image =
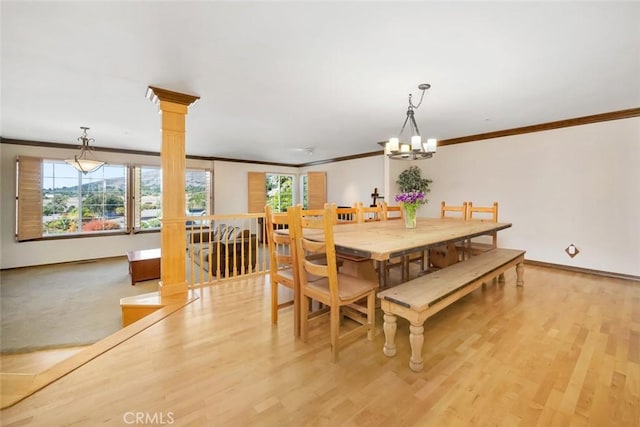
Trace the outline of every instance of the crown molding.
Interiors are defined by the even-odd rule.
[[[567,127],[577,126],[607,121],[638,117],[640,116],[640,108],[628,109],[605,113],[539,124],[485,133],[460,137],[438,141],[438,147],[488,139],[538,132]]]

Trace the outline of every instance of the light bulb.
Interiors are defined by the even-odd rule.
[[[390,138],[388,143],[387,146],[389,150],[389,152],[397,152],[399,149],[399,139],[395,137],[391,138]]]
[[[422,145],[421,144],[421,136],[419,135],[415,135],[411,137],[411,149],[416,151],[421,149]]]
[[[426,151],[431,153],[435,153],[437,148],[437,139],[433,138],[429,138],[427,141],[426,146]]]

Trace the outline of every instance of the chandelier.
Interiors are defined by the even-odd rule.
[[[412,95],[409,93],[409,104],[405,119],[401,129],[397,137],[392,137],[386,142],[378,143],[384,147],[385,155],[392,159],[411,160],[424,159],[431,158],[436,151],[437,144],[437,140],[433,138],[429,138],[426,142],[423,142],[417,125],[414,116],[414,110],[420,107],[426,90],[430,88],[430,84],[420,84],[418,87],[422,92],[419,103],[415,106],[412,102]],[[408,122],[411,133],[410,142],[401,142],[400,138],[405,129]]]
[[[69,164],[79,171],[85,174],[92,172],[103,166],[105,162],[97,160],[93,154],[93,150],[89,146],[89,142],[95,142],[94,138],[88,138],[87,133],[88,127],[80,127],[83,131],[82,135],[78,139],[82,144],[80,150],[80,154],[64,161]],[[89,155],[93,158],[88,158]]]

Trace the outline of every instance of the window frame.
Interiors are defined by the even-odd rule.
[[[203,216],[212,215],[213,211],[213,171],[208,168],[193,168],[187,167],[185,170],[185,215],[190,217],[189,202],[189,194],[187,191],[187,173],[202,172],[205,174],[205,188],[204,192],[205,202],[205,209],[198,215]],[[199,224],[197,220],[190,222],[189,220],[185,223],[189,226]]]
[[[303,209],[308,209],[308,194],[309,196],[308,185],[309,180],[308,177],[308,173],[303,174],[299,175],[299,185],[300,203],[303,207]]]
[[[37,240],[50,240],[72,238],[97,237],[106,235],[110,236],[129,233],[129,217],[127,208],[129,181],[128,183],[129,165],[125,163],[111,163],[91,173],[84,174],[67,165],[63,159],[48,157],[44,158],[27,156],[16,156],[16,199],[15,240],[19,242]],[[105,195],[109,193],[109,189],[106,184],[109,177],[104,175],[104,167],[111,168],[122,168],[122,176],[124,188],[122,192],[122,206],[123,210],[121,219],[123,227],[111,230],[105,229],[86,231],[81,230],[86,219],[83,215],[82,202],[85,197],[91,195],[91,191],[83,191],[83,186],[91,186],[91,182],[97,183],[102,182],[102,191],[94,192],[93,194],[104,194],[100,210],[101,214],[95,217],[104,227],[108,219],[106,215],[107,208]],[[72,169],[76,177],[70,175],[60,180],[75,182],[77,206],[69,220],[74,221],[80,231],[69,231],[65,230],[59,233],[47,233],[45,219],[49,215],[45,215],[45,208],[49,208],[44,203],[46,191],[51,192],[53,201],[57,193],[56,178],[55,171],[57,166]],[[52,214],[67,217],[64,211]],[[44,188],[48,181],[52,188]],[[48,176],[45,169],[51,169]],[[63,189],[68,187],[58,187]]]
[[[132,213],[132,234],[158,232],[162,229],[161,224],[162,212],[162,170],[160,165],[138,164],[132,167],[131,179],[132,181],[131,209]],[[159,227],[142,227],[142,188],[139,188],[138,180],[142,178],[141,175],[143,169],[158,169],[158,183],[159,187],[158,200],[160,214],[156,217],[159,221]],[[211,215],[213,211],[213,171],[209,168],[187,167],[185,170],[185,183],[186,185],[186,175],[191,172],[204,172],[205,176],[205,211],[199,215],[202,216]],[[185,203],[184,210],[185,216],[189,216],[188,207],[189,202],[187,189],[185,185]]]
[[[266,204],[269,204],[271,207],[273,212],[287,212],[287,207],[296,205],[297,195],[297,181],[298,177],[297,174],[289,173],[274,173],[266,172],[265,175],[265,182],[264,180],[265,190]],[[281,188],[282,180],[278,178],[284,177],[291,179],[291,183],[290,187],[291,191],[291,203],[289,206],[285,206],[283,211],[282,207],[281,198],[280,196],[278,203],[278,206],[276,206],[270,202],[271,200],[269,194],[268,184],[269,184],[270,177],[278,177],[277,182],[278,180],[278,188]]]
[[[131,167],[130,181],[131,183],[131,192],[129,201],[131,208],[131,234],[155,232],[159,232],[161,228],[162,196],[162,173],[160,165],[140,164],[136,164]],[[142,207],[143,199],[141,184],[143,170],[158,170],[158,184],[159,189],[157,195],[159,206],[154,208],[157,215],[150,220],[156,219],[158,222],[158,227],[142,227]]]

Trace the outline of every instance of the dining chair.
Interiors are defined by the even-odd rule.
[[[455,218],[465,220],[467,219],[468,202],[463,202],[461,206],[451,205],[446,205],[445,201],[441,201],[440,218]]]
[[[461,256],[464,252],[467,242],[465,241],[455,243],[451,243],[444,245],[438,246],[429,250],[429,261],[431,266],[438,268],[443,268],[456,263],[460,260]],[[442,200],[440,211],[440,219],[450,219],[466,221],[467,219],[467,212],[468,206],[467,202],[464,202],[460,205],[448,205]]]
[[[472,202],[469,202],[467,209],[467,219],[470,221],[485,221],[498,222],[498,202],[494,202],[491,206],[474,206]],[[497,247],[497,232],[492,232],[489,239],[483,238],[484,236],[472,239],[466,243],[465,248],[466,253],[471,256],[493,249]]]
[[[383,214],[382,205],[370,206],[366,206],[360,201],[357,205],[358,214],[357,219],[358,223],[381,221],[383,218]]]
[[[345,206],[338,206],[334,203],[325,203],[324,208],[329,208],[331,211],[331,217],[333,221],[334,225],[353,223],[358,223],[358,204],[354,203],[351,207]]]
[[[377,280],[378,276],[374,265],[374,261],[368,258],[347,253],[337,252],[338,266],[343,273],[369,280]],[[361,222],[359,209],[359,205],[356,201],[352,207],[339,207],[334,203],[325,203],[325,209],[329,209],[331,213],[330,217],[334,225],[341,226],[339,225],[353,224]]]
[[[294,304],[294,335],[299,337],[300,331],[300,317],[299,286],[297,274],[297,266],[295,262],[295,245],[292,244],[292,240],[290,234],[278,233],[278,230],[290,229],[289,217],[288,213],[273,212],[269,205],[265,206],[266,230],[268,236],[269,260],[269,273],[271,288],[271,318],[272,324],[278,324],[278,313],[279,309]],[[293,299],[282,303],[279,302],[279,284],[292,290],[293,294]]]
[[[401,206],[397,205],[393,206],[389,206],[386,201],[382,203],[382,212],[383,210],[382,219],[385,220],[399,220],[403,219],[403,214]]]
[[[356,334],[366,332],[369,340],[373,340],[375,329],[375,294],[378,287],[377,283],[361,279],[338,272],[336,265],[336,256],[333,232],[334,222],[332,217],[333,213],[330,207],[320,210],[303,210],[300,205],[289,209],[290,221],[293,225],[293,232],[296,249],[296,258],[300,279],[301,313],[307,313],[310,299],[317,301],[329,307],[330,342],[333,363],[337,362],[340,346],[342,341]],[[358,314],[354,316],[348,316],[361,323],[356,327],[341,335],[340,328],[341,315],[350,308]],[[309,316],[301,316],[301,338],[305,343],[308,338],[308,330]],[[327,264],[317,264],[314,259],[320,254],[324,254]],[[313,233],[319,233],[322,237],[322,241],[307,237]]]

